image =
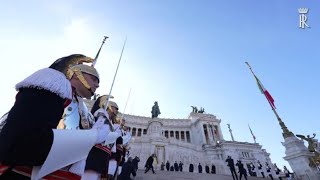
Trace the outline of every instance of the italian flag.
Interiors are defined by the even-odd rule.
[[[270,94],[264,87],[258,78],[254,75],[255,78],[257,82],[257,84],[262,94],[264,94],[269,103],[273,109],[277,109],[276,108],[274,104],[274,100]]]

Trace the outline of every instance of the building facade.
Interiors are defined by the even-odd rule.
[[[166,163],[168,160],[172,166],[175,161],[179,164],[180,160],[184,165],[183,171],[188,171],[191,163],[194,165],[194,172],[198,171],[197,165],[201,163],[203,170],[206,164],[211,168],[214,164],[217,174],[230,174],[230,171],[225,161],[228,155],[234,159],[235,164],[239,160],[241,160],[245,167],[250,164],[253,163],[256,168],[257,175],[261,176],[260,170],[258,170],[258,160],[262,166],[262,170],[267,177],[268,173],[266,167],[266,163],[269,164],[272,173],[274,172],[270,156],[262,146],[256,143],[252,143],[231,141],[225,141],[220,126],[221,120],[210,114],[196,113],[191,113],[188,119],[171,119],[153,118],[129,115],[125,115],[126,123],[129,128],[132,135],[130,154],[132,156],[138,156],[141,161],[139,168],[143,168],[148,157],[153,153],[157,155],[156,166],[159,169],[162,162]]]

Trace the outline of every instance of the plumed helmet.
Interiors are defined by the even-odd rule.
[[[104,96],[99,96],[95,102],[94,103],[91,110],[91,113],[94,114],[97,110],[101,108],[105,108],[104,105],[109,95],[102,95]],[[112,96],[110,96],[110,99],[115,98]],[[109,103],[110,105],[110,100]]]
[[[86,65],[82,63],[93,63],[94,59],[91,58],[81,54],[71,54],[73,55],[66,56],[58,59],[51,65],[48,67],[54,69],[61,72],[66,75],[66,76],[70,80],[75,71],[78,71],[86,73],[94,76],[100,80],[99,75],[96,69],[92,66]]]
[[[109,95],[104,95],[100,97],[99,107],[102,108],[106,108],[104,106],[106,102]],[[114,102],[113,101],[109,101],[109,106],[114,107],[118,109],[118,105]],[[110,96],[110,98],[113,98],[113,96]]]
[[[89,74],[95,76],[100,82],[100,78],[99,75],[97,71],[93,66],[89,66],[84,64],[80,64],[70,67],[67,73],[67,78],[70,79],[71,79],[72,76],[75,72],[80,71],[80,72]]]
[[[54,69],[61,72],[65,74],[66,78],[70,80],[74,74],[75,74],[82,83],[87,89],[91,89],[90,85],[88,83],[84,77],[82,73],[86,73],[92,75],[98,79],[99,82],[100,80],[99,75],[96,69],[92,66],[86,65],[82,63],[93,63],[94,59],[91,58],[81,54],[72,54],[72,55],[60,58],[57,60],[51,65],[48,67]]]

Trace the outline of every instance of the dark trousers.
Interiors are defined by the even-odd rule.
[[[148,166],[147,165],[145,172],[146,173],[151,169],[153,173],[155,173],[154,169],[152,165]]]
[[[238,177],[236,172],[234,168],[230,168],[231,174],[232,174],[233,180],[236,180],[234,179],[238,180]]]
[[[245,173],[240,173],[240,180],[242,179],[242,174],[244,176],[245,180],[247,180],[247,174]]]
[[[272,174],[269,174],[269,176],[271,179],[272,180],[273,180],[273,178]]]

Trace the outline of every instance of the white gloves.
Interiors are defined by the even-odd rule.
[[[105,122],[106,118],[102,116],[99,116],[99,117],[92,127],[92,129],[98,129],[102,128],[103,124],[104,126],[104,120]]]
[[[123,145],[127,145],[131,139],[132,136],[131,135],[129,131],[126,135],[122,136],[123,140]]]
[[[110,132],[107,136],[105,140],[105,143],[103,144],[107,145],[115,143],[118,137],[120,137],[120,135],[116,132]]]
[[[96,112],[95,110],[94,116],[97,117],[104,116],[104,117],[109,119],[109,116],[107,112],[104,108],[99,108]]]
[[[109,133],[110,133],[109,125],[105,124],[101,125],[100,127],[96,128],[97,130],[97,137],[95,145],[96,144],[100,144],[104,142],[107,138]]]

